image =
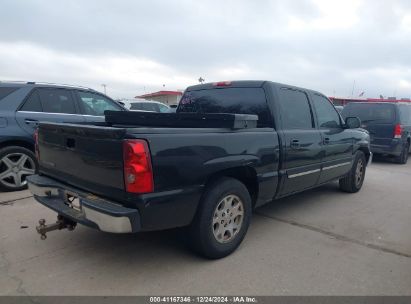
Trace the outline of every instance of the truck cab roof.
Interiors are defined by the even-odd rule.
[[[262,87],[265,85],[276,87],[285,87],[298,90],[301,90],[314,93],[319,94],[324,96],[325,95],[317,91],[300,87],[290,85],[271,81],[265,80],[236,80],[232,81],[224,81],[212,82],[203,84],[195,85],[187,87],[186,92],[192,91],[212,89],[218,88],[255,88]]]

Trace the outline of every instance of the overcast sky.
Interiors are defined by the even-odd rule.
[[[37,0],[0,0],[0,80],[26,80],[65,83],[88,86],[101,91],[103,83],[107,85],[107,93],[113,97],[129,97],[159,89],[182,89],[197,82],[200,75],[208,81],[246,79],[266,79],[315,89],[331,96],[350,96],[355,82],[354,96],[364,91],[366,97],[390,96],[411,97],[411,0],[346,0],[342,1],[324,0],[255,1],[191,0],[172,1],[96,0]]]

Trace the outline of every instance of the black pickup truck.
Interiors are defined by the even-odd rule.
[[[366,167],[371,157],[368,131],[361,129],[359,118],[349,117],[344,121],[327,98],[319,92],[266,81],[233,81],[198,85],[187,88],[175,114],[141,113],[106,113],[106,123],[90,125],[41,123],[36,136],[36,151],[39,162],[39,174],[28,178],[29,187],[37,201],[58,213],[58,222],[47,226],[43,220],[37,228],[43,239],[48,231],[65,228],[73,228],[78,223],[104,231],[116,233],[130,233],[188,226],[187,231],[194,248],[207,258],[221,258],[233,252],[243,240],[249,225],[253,209],[271,201],[339,179],[341,190],[352,193],[359,191],[363,183]]]

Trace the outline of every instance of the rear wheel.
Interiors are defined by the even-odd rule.
[[[190,235],[191,243],[196,251],[207,258],[215,259],[224,257],[230,254],[239,246],[246,234],[250,221],[252,209],[251,198],[247,188],[238,180],[231,178],[221,178],[208,187],[200,203],[198,211],[190,227]]]
[[[0,150],[0,189],[6,191],[13,191],[22,190],[27,188],[27,182],[26,177],[35,173],[37,169],[37,162],[34,154],[29,150],[25,148],[17,146],[10,146]]]
[[[345,177],[340,179],[339,182],[340,189],[346,192],[353,193],[357,192],[361,189],[365,177],[366,167],[366,159],[364,153],[361,151],[357,151],[354,160],[353,165],[349,173]]]
[[[397,158],[397,162],[400,164],[406,164],[408,161],[410,145],[411,144],[407,142],[404,146],[400,156]]]

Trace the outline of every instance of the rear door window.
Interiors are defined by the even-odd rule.
[[[281,110],[281,117],[284,129],[313,129],[314,127],[312,113],[308,98],[305,92],[293,89],[285,88],[281,88],[279,91],[279,103]]]
[[[38,89],[40,99],[43,110],[43,112],[50,113],[56,113],[75,114],[76,112],[75,103],[72,94],[69,90],[61,89]]]
[[[346,106],[342,112],[342,116],[345,118],[350,117],[356,117],[360,118],[361,122],[368,123],[392,123],[396,120],[395,110],[395,106],[392,104],[372,103],[370,102],[368,103],[351,103]]]
[[[43,112],[43,111],[39,95],[37,91],[34,91],[28,98],[20,110],[22,111],[37,112]]]
[[[214,89],[191,91],[185,93],[180,102],[178,107],[177,112],[202,113],[223,113],[246,114],[253,114],[258,116],[257,127],[272,127],[273,125],[269,108],[267,102],[265,93],[262,88],[218,88]]]

